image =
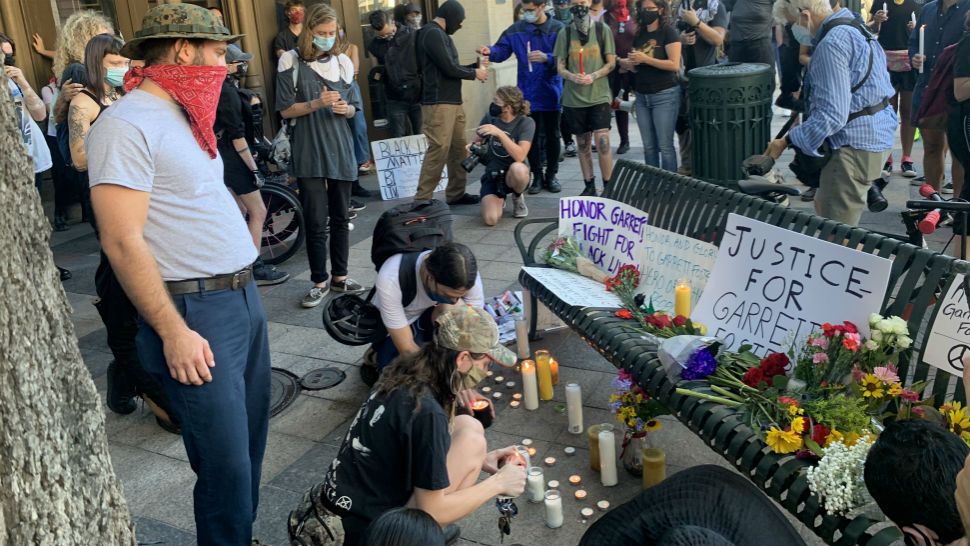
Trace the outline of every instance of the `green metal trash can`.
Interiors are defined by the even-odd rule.
[[[768,65],[757,63],[727,63],[693,69],[688,73],[689,81],[688,89],[690,122],[692,144],[691,153],[692,177],[713,183],[734,186],[740,177],[742,161],[751,155],[763,153],[771,137],[771,105],[774,73]]]

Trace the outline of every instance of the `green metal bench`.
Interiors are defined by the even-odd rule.
[[[929,333],[927,324],[941,287],[955,274],[970,272],[968,263],[865,230],[792,209],[722,187],[620,159],[615,167],[612,181],[604,196],[646,211],[653,226],[719,245],[728,214],[733,213],[894,260],[882,312],[907,317],[914,341],[910,359],[900,359],[900,376],[908,378],[908,382],[930,380],[930,390],[938,399],[964,398],[961,380],[915,360]],[[709,445],[829,544],[883,546],[902,538],[893,525],[860,515],[852,519],[826,514],[819,498],[811,493],[802,469],[807,463],[790,455],[773,454],[751,429],[742,423],[732,408],[675,393],[678,386],[709,392],[706,381],[673,383],[657,358],[658,339],[630,331],[624,320],[615,317],[612,310],[573,307],[566,304],[523,270],[518,280],[528,290],[533,310],[539,300],[615,366],[630,371],[646,391],[665,404],[678,418]],[[515,229],[515,238],[525,266],[541,266],[536,257],[556,234],[557,218],[522,220]],[[532,313],[531,335],[535,338],[536,312]]]

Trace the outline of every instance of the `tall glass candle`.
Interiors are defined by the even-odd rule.
[[[527,469],[531,467],[531,458],[529,452],[530,448],[520,445],[516,445],[514,447],[515,453],[511,456],[518,459],[517,461],[514,459],[508,461],[514,464],[519,464]]]
[[[539,406],[539,402],[537,382],[537,372],[535,362],[531,360],[524,360],[520,366],[522,377],[524,404],[526,410],[536,410]]]
[[[614,486],[618,483],[617,468],[617,462],[615,440],[615,436],[612,430],[601,430],[598,435],[599,443],[600,469],[601,481],[604,486]]]
[[[527,489],[526,487],[528,502],[536,503],[543,502],[544,499],[545,489],[543,469],[540,467],[532,467],[528,469],[527,478]]]
[[[600,472],[599,442],[599,432],[603,430],[612,430],[615,428],[610,424],[605,423],[590,426],[587,430],[588,444],[589,448],[590,468],[595,472]]]
[[[537,368],[537,373],[539,393],[540,400],[551,400],[553,397],[553,388],[550,364],[550,356],[548,351],[544,350],[539,350],[535,352]]]
[[[517,355],[519,359],[527,359],[531,355],[530,351],[528,335],[528,322],[523,318],[515,321]]]
[[[558,528],[562,526],[563,522],[563,515],[562,500],[560,491],[556,490],[547,490],[544,495],[545,515],[545,521],[548,528]]]
[[[559,366],[558,361],[554,358],[550,358],[550,369],[552,380],[552,385],[559,385]]]
[[[577,434],[581,434],[583,430],[582,395],[580,386],[576,383],[570,383],[565,386],[568,421],[568,429],[570,433]]]
[[[663,450],[658,448],[644,448],[641,455],[643,468],[642,479],[642,485],[643,489],[647,489],[659,483],[664,480],[666,476],[665,459],[665,454]]]
[[[675,316],[682,316],[686,318],[689,318],[691,311],[691,286],[688,279],[679,279],[675,287],[675,297],[674,312]]]

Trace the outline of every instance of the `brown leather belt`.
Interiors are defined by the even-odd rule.
[[[184,280],[182,281],[169,281],[165,283],[168,291],[171,296],[229,289],[232,290],[237,290],[245,288],[252,279],[252,270],[250,266],[235,273],[220,275],[208,278]]]

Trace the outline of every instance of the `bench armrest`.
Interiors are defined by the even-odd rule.
[[[519,250],[522,260],[524,266],[534,266],[539,264],[535,256],[535,252],[541,240],[550,233],[558,228],[558,218],[538,218],[520,221],[516,226],[514,230],[514,236],[515,242]],[[545,224],[526,246],[523,236],[524,228],[533,224]]]

